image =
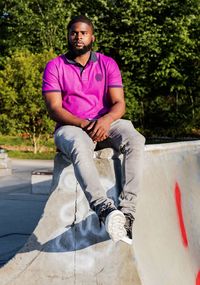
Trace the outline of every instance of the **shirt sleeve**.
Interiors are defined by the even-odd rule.
[[[43,76],[42,91],[43,95],[44,94],[47,92],[61,92],[61,88],[59,82],[59,78],[58,69],[55,62],[53,60],[49,62],[48,62],[45,68]]]
[[[122,78],[121,73],[117,64],[111,57],[109,62],[108,69],[108,87],[118,87],[122,88],[123,86],[122,82]]]

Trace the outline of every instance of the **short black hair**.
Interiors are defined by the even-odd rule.
[[[76,16],[71,19],[67,26],[67,31],[69,31],[71,29],[72,25],[78,22],[86,23],[87,24],[92,28],[92,32],[94,32],[94,26],[91,20],[87,17],[83,15],[78,15],[80,16]]]

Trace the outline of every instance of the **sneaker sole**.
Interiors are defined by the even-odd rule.
[[[109,234],[111,238],[114,242],[116,242],[126,237],[126,231],[124,227],[126,220],[126,219],[123,213],[118,210],[114,210],[107,216],[105,224],[106,230]]]
[[[124,237],[120,239],[120,240],[130,245],[134,244],[133,243],[132,239],[131,239],[127,236]]]

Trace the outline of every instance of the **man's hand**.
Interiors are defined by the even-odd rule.
[[[88,126],[89,126],[91,122],[89,120],[83,119],[80,124],[80,127],[84,130],[86,131]]]
[[[89,125],[84,128],[85,130],[92,139],[95,142],[99,142],[105,140],[108,136],[108,134],[112,120],[111,119],[109,116],[104,116],[95,121],[90,122]]]

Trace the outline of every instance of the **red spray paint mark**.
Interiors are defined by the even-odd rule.
[[[200,270],[197,275],[196,281],[196,285],[200,285]]]
[[[176,181],[175,190],[175,194],[176,204],[178,216],[180,228],[181,233],[183,242],[183,245],[186,247],[188,247],[188,242],[187,235],[184,223],[182,208],[182,200],[180,188],[177,182]],[[196,285],[200,285],[200,271],[199,271],[196,278]]]
[[[182,237],[183,245],[186,247],[188,247],[188,242],[187,235],[184,223],[183,215],[182,210],[182,205],[181,192],[178,184],[176,181],[175,190],[175,194],[176,204],[178,216],[180,228],[181,233]],[[198,284],[199,285],[200,285],[200,283]]]

